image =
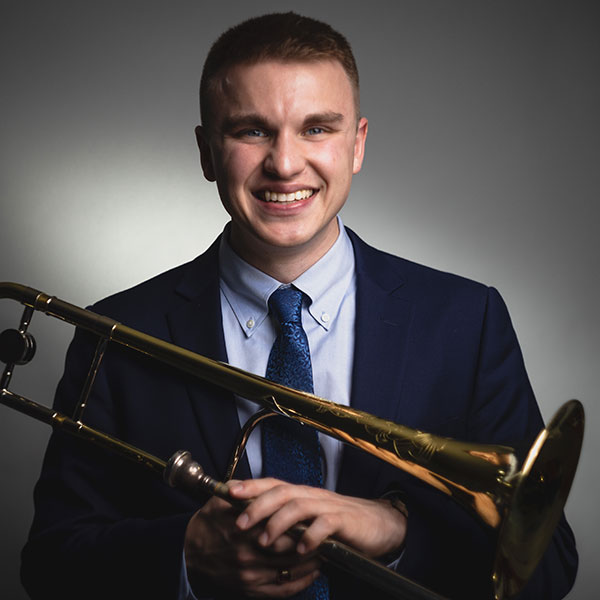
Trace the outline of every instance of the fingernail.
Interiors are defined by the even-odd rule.
[[[299,554],[303,554],[306,553],[306,546],[304,543],[300,542],[297,546],[297,551]]]
[[[264,532],[259,536],[258,540],[259,544],[263,546],[267,546],[269,539],[268,534],[265,532]]]
[[[230,493],[241,493],[243,490],[243,485],[241,484],[235,484],[229,489]]]
[[[245,529],[248,525],[249,517],[246,513],[241,513],[238,517],[236,521],[237,526],[241,529]]]

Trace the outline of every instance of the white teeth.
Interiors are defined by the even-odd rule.
[[[287,193],[280,193],[268,191],[264,191],[264,199],[269,202],[290,202],[303,199],[310,197],[313,193],[313,189],[303,189],[295,192]]]

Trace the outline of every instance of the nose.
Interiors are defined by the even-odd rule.
[[[264,163],[265,171],[271,175],[280,179],[290,179],[302,172],[305,166],[305,158],[303,152],[301,141],[295,135],[285,132],[279,132],[273,139],[268,153],[265,158]]]

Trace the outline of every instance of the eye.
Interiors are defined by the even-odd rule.
[[[324,133],[325,133],[325,129],[322,127],[318,126],[314,126],[309,128],[308,128],[305,133],[307,135],[311,136],[318,135]]]
[[[240,135],[244,137],[265,137],[267,136],[266,132],[260,129],[256,128],[254,129],[250,129],[240,132]]]

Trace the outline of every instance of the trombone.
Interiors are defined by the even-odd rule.
[[[345,406],[341,406],[305,392],[297,391],[135,330],[109,318],[78,307],[34,289],[14,283],[0,283],[0,297],[16,300],[25,306],[18,329],[9,329],[0,334],[0,358],[6,365],[0,381],[0,403],[66,432],[111,450],[156,472],[170,484],[198,498],[208,492],[229,500],[226,485],[207,476],[186,451],[177,452],[166,462],[124,442],[85,425],[82,420],[90,391],[108,342],[120,344],[250,400],[264,408],[244,427],[228,473],[231,477],[250,431],[260,420],[272,415],[281,415],[311,426],[328,435],[359,448],[407,472],[453,498],[497,533],[496,552],[491,576],[496,600],[510,599],[520,592],[541,559],[561,516],[575,473],[583,440],[584,410],[578,400],[567,401],[539,434],[521,466],[513,448],[507,446],[467,443],[412,429]],[[35,340],[28,330],[34,311],[39,311],[98,335],[98,344],[78,404],[72,417],[57,412],[12,392],[8,388],[15,366],[29,363],[35,352]],[[318,548],[324,559],[359,577],[400,600],[444,599],[331,538]],[[300,526],[290,533],[300,535]]]

